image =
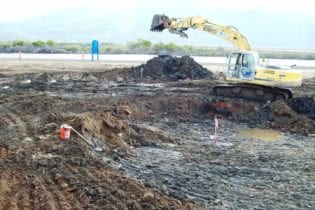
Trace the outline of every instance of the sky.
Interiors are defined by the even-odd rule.
[[[264,48],[315,49],[315,41],[313,37],[315,30],[315,5],[314,0],[4,0],[0,8],[0,40],[27,39],[25,40],[48,39],[59,41],[87,42],[95,37],[106,42],[123,43],[141,39],[150,40],[155,43],[160,42],[171,42],[186,45],[219,46],[233,46],[224,40],[211,36],[207,33],[201,33],[197,30],[188,30],[189,39],[184,39],[166,32],[159,34],[150,32],[149,28],[154,14],[164,14],[170,17],[180,18],[200,15],[212,22],[222,25],[231,25],[237,27],[247,38],[253,47]]]
[[[0,11],[0,21],[20,21],[43,15],[63,9],[77,7],[89,7],[106,8],[115,11],[119,10],[122,11],[127,11],[131,8],[145,6],[143,9],[153,9],[155,5],[165,5],[169,7],[173,7],[177,9],[183,7],[194,7],[195,4],[197,8],[203,7],[205,11],[208,8],[215,8],[223,10],[235,10],[239,11],[254,10],[264,10],[276,12],[291,12],[295,14],[306,14],[315,17],[315,4],[313,0],[114,0],[116,1],[108,0],[2,0],[6,2],[1,4]]]

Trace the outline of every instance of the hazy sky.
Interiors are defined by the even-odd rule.
[[[169,33],[158,34],[150,32],[149,28],[154,14],[164,14],[168,16],[177,18],[201,15],[209,20],[219,24],[236,26],[250,41],[253,47],[280,48],[315,49],[315,42],[313,36],[315,32],[315,0],[3,0],[0,9],[0,33],[0,39],[5,40],[17,39],[17,38],[34,40],[39,39],[51,39],[59,41],[87,41],[97,37],[107,42],[127,42],[139,39],[146,39],[155,42],[171,42],[190,45],[225,46],[229,44],[224,40],[211,36],[207,33],[201,33],[197,30],[191,30],[187,32],[191,39],[184,39]]]
[[[173,7],[178,10],[183,7],[190,7],[194,6],[197,8],[202,8],[204,12],[207,8],[211,9],[215,8],[223,10],[235,10],[239,11],[244,10],[269,10],[275,12],[291,12],[297,15],[298,13],[310,15],[315,17],[315,4],[314,0],[113,0],[115,1],[109,0],[2,0],[6,3],[2,3],[0,9],[0,21],[19,21],[42,15],[62,9],[74,7],[89,7],[106,8],[112,10],[127,11],[135,7],[141,7],[145,4],[147,8],[143,9],[153,9],[155,5]]]

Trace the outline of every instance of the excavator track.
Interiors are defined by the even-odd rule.
[[[261,101],[269,101],[284,100],[288,100],[293,97],[292,96],[292,92],[290,90],[281,88],[273,87],[262,86],[243,84],[237,85],[239,84],[235,84],[231,85],[221,85],[213,87],[212,92],[212,94],[219,96],[230,97],[243,98]]]

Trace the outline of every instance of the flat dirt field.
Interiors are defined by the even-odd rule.
[[[292,89],[294,98],[289,101],[261,102],[235,98],[219,97],[211,94],[211,87],[224,83],[222,73],[211,73],[211,68],[206,69],[189,57],[175,58],[167,56],[153,58],[140,66],[131,67],[126,64],[111,65],[103,63],[0,59],[0,209],[185,209],[315,209],[315,181],[315,134],[315,78],[310,74],[305,78],[301,87]],[[67,124],[84,136],[84,140],[72,130],[69,140],[60,140],[60,128],[62,124]],[[214,132],[217,118],[217,136]]]

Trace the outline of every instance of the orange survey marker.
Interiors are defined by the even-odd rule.
[[[98,145],[93,142],[92,142],[88,139],[82,135],[76,130],[71,126],[64,124],[60,126],[60,136],[61,140],[68,140],[70,137],[71,130],[84,140],[89,146],[92,146],[95,151],[101,152],[103,151],[102,147]]]
[[[70,138],[70,135],[72,127],[65,124],[63,124],[62,126],[61,124],[60,132],[60,136],[61,140],[66,140]]]

